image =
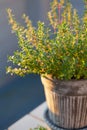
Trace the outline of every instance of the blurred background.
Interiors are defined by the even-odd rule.
[[[47,18],[47,12],[49,9],[49,2],[53,0],[0,0],[0,130],[4,130],[5,129],[17,120],[24,116],[24,115],[28,113],[37,106],[44,101],[45,101],[45,99],[43,87],[41,83],[40,78],[38,75],[28,75],[22,78],[22,77],[8,75],[7,76],[5,67],[9,64],[7,61],[7,57],[8,55],[12,55],[14,50],[16,50],[18,45],[17,44],[17,40],[15,35],[11,33],[11,29],[9,25],[8,24],[8,19],[6,11],[7,8],[11,8],[13,11],[17,20],[18,21],[23,23],[22,19],[21,18],[22,14],[24,13],[29,16],[32,21],[33,25],[36,26],[37,21],[40,20],[46,22],[44,23],[48,23]],[[83,9],[83,0],[71,0],[72,3],[74,7],[78,9],[79,15],[82,15]]]

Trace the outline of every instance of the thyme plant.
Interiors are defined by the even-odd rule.
[[[48,129],[42,126],[38,126],[38,127],[32,129],[32,128],[29,130],[46,130]]]
[[[13,63],[13,66],[8,66],[7,69],[7,73],[16,74],[22,76],[32,73],[39,74],[39,75],[50,74],[54,77],[61,80],[80,79],[87,79],[87,0],[84,0],[84,12],[82,18],[79,18],[79,16],[77,10],[72,7],[72,5],[69,0],[60,0],[60,2],[56,1],[58,0],[53,0],[50,5],[50,9],[48,13],[49,24],[47,27],[44,22],[38,21],[37,23],[37,27],[32,26],[32,22],[29,18],[29,17],[24,14],[22,18],[23,18],[26,24],[26,26],[22,26],[21,24],[17,22],[14,15],[13,14],[11,9],[7,10],[9,21],[12,31],[16,34],[18,41],[19,48],[13,54],[13,56],[8,56],[8,60]]]

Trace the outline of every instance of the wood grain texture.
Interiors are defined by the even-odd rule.
[[[61,94],[60,89],[61,84],[52,82],[52,80],[47,79],[43,77],[41,79],[44,86],[45,93],[48,106],[49,112],[49,117],[52,122],[57,125],[64,128],[81,128],[85,126],[87,126],[87,96],[85,91],[80,87],[82,86],[86,86],[86,84],[84,85],[85,84],[81,82],[79,82],[83,84],[83,85],[79,84],[78,91],[79,92],[81,93],[77,93],[77,96],[75,90],[73,92],[73,88],[72,90],[69,89],[69,87],[69,86],[67,87],[65,88],[71,91],[71,95],[70,96],[69,91],[68,92],[69,93],[66,93],[67,91],[64,87],[64,91],[63,92],[63,88],[61,88],[62,92]],[[79,83],[75,83],[76,85],[77,86],[78,84]],[[72,85],[70,83],[67,85]],[[58,90],[59,87],[59,92]],[[76,89],[77,92],[77,87]],[[75,89],[75,85],[74,88]],[[82,93],[81,92],[82,89]],[[70,87],[72,88],[71,86]],[[83,92],[84,91],[84,94]]]

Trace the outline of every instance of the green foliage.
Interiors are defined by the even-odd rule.
[[[47,128],[40,126],[36,127],[38,128],[30,129],[31,130],[47,130]]]
[[[14,66],[11,66],[7,67],[7,73],[16,74],[22,76],[32,73],[43,75],[44,74],[50,74],[54,77],[62,80],[63,79],[67,80],[72,79],[86,79],[87,77],[87,0],[84,0],[84,11],[83,16],[80,20],[77,10],[73,8],[69,0],[60,0],[60,2],[56,1],[58,0],[53,0],[50,5],[50,11],[48,12],[49,24],[47,27],[43,22],[39,21],[38,20],[37,27],[37,28],[33,27],[32,23],[28,16],[27,17],[24,13],[23,18],[26,24],[26,27],[23,26],[16,21],[11,9],[7,9],[9,20],[9,24],[10,22],[13,31],[16,35],[18,40],[19,49],[14,52],[13,56],[9,56],[8,59],[12,62]]]

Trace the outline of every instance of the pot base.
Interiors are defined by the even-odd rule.
[[[73,129],[63,128],[61,127],[56,125],[53,123],[52,122],[49,117],[48,111],[50,110],[46,109],[44,113],[44,118],[48,126],[53,130],[87,130],[87,126],[83,128],[76,128],[78,129],[74,128]]]

